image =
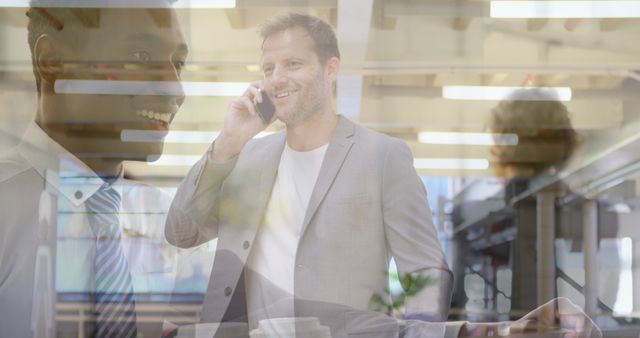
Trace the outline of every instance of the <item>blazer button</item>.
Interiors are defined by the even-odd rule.
[[[224,290],[225,297],[226,296],[230,296],[232,292],[232,288],[230,287],[226,287]]]
[[[243,247],[245,250],[249,249],[250,245],[249,241],[244,241],[243,243]]]

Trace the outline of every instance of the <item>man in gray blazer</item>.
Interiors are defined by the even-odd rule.
[[[263,27],[262,64],[265,80],[251,84],[242,96],[232,101],[226,114],[223,130],[204,156],[191,170],[179,188],[168,215],[165,236],[170,243],[180,247],[193,247],[217,238],[217,251],[201,318],[202,323],[244,322],[243,326],[229,325],[226,331],[214,328],[220,336],[238,337],[236,329],[287,328],[278,320],[265,327],[259,321],[283,317],[316,317],[322,326],[329,326],[332,337],[425,337],[488,336],[527,332],[534,326],[533,335],[540,336],[539,330],[570,329],[581,337],[599,336],[597,328],[579,309],[564,299],[554,300],[513,323],[484,323],[446,322],[452,279],[436,236],[424,186],[414,170],[410,149],[401,141],[364,128],[335,113],[332,100],[334,84],[341,62],[334,31],[325,22],[307,15],[289,14],[272,20]],[[388,272],[391,256],[395,259],[399,274],[419,280],[428,276],[435,284],[422,289],[405,303],[406,321],[371,312],[371,299],[377,296],[388,302]],[[263,100],[262,91],[275,102],[275,118],[285,123],[286,131],[258,139],[253,138],[268,126],[255,108]],[[555,313],[562,323],[540,323],[540,312]],[[295,325],[296,333],[284,332],[285,336],[309,336],[308,318],[304,327]],[[427,319],[433,322],[415,321],[410,318]]]
[[[255,327],[260,319],[284,316],[315,315],[305,312],[306,301],[338,305],[355,310],[367,311],[373,295],[387,296],[389,261],[394,258],[400,275],[429,276],[436,282],[406,302],[406,313],[445,321],[450,299],[452,278],[436,236],[424,186],[414,169],[411,151],[404,142],[362,127],[337,114],[332,103],[333,90],[340,63],[336,38],[331,27],[315,17],[291,13],[265,25],[263,30],[262,63],[265,79],[251,85],[242,96],[232,101],[226,114],[223,129],[210,149],[192,169],[179,189],[169,214],[165,233],[169,242],[180,247],[192,247],[217,238],[217,252],[203,311],[203,322],[217,322],[246,317],[248,310],[250,326]],[[267,127],[254,105],[263,101],[262,90],[272,99],[276,108],[274,117],[285,123],[286,131],[260,139],[251,139]],[[272,312],[263,310],[285,299],[287,295],[295,297],[288,309]],[[282,207],[297,209],[282,214]]]

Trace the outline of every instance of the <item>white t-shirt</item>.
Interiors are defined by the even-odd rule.
[[[266,211],[264,222],[257,234],[252,251],[247,263],[248,270],[245,276],[250,328],[256,328],[259,320],[268,318],[293,317],[294,269],[297,248],[308,204],[320,171],[323,159],[328,145],[304,152],[294,151],[287,144],[282,154],[277,175]]]

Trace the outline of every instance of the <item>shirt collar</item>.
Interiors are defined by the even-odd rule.
[[[123,173],[122,168],[117,180],[107,183],[83,162],[49,137],[35,121],[31,121],[28,126],[18,147],[18,151],[43,178],[59,193],[63,195],[76,206],[80,205],[93,195],[102,185],[112,185],[122,195],[121,185],[116,183],[122,180]]]

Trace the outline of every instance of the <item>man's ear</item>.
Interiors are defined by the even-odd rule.
[[[330,57],[326,62],[326,66],[325,68],[327,77],[332,83],[336,81],[340,66],[340,59],[336,57]]]
[[[54,85],[55,80],[64,72],[63,64],[61,55],[53,38],[46,34],[42,34],[37,40],[34,47],[34,66],[36,72],[42,81],[46,81]]]

